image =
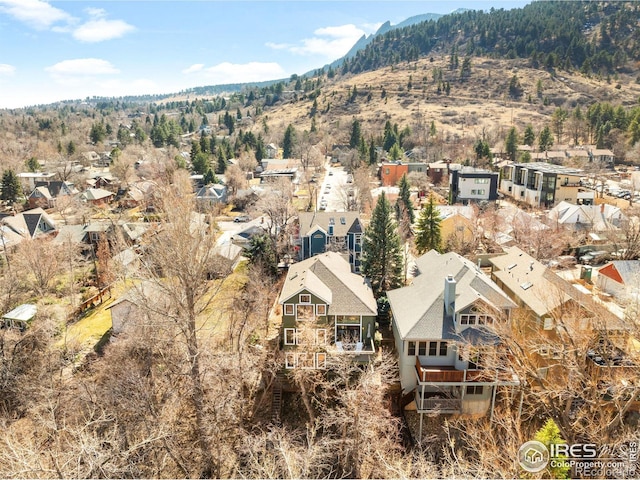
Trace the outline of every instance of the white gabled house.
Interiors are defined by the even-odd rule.
[[[483,415],[489,412],[493,413],[498,387],[516,387],[521,384],[508,364],[508,355],[500,340],[487,326],[495,321],[503,321],[509,318],[510,312],[516,306],[487,275],[468,260],[455,253],[440,254],[433,250],[415,260],[419,272],[411,285],[387,292],[391,308],[392,324],[398,354],[402,393],[412,398],[405,408],[416,409],[422,419],[424,414],[450,413]]]

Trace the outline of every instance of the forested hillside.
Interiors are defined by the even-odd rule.
[[[565,70],[578,69],[584,73],[611,73],[624,65],[627,60],[637,60],[640,54],[638,23],[639,6],[632,2],[534,2],[521,9],[481,11],[469,11],[445,16],[436,21],[430,21],[391,31],[375,39],[352,59],[345,61],[342,71],[356,73],[406,61],[414,61],[423,56],[440,51],[451,52],[453,61],[456,56],[488,56],[496,58],[528,58],[534,67],[557,68]]]

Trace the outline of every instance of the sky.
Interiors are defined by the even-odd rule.
[[[412,16],[427,13],[447,14],[460,7],[480,10],[521,8],[531,2],[522,0],[399,1],[393,0],[318,1],[306,0],[136,0],[84,1],[0,0],[0,108],[13,108],[95,96],[115,96],[174,93],[197,86],[252,82],[285,78],[317,69],[343,56],[363,34],[372,35],[386,20],[395,25]]]

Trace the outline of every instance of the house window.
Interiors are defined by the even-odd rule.
[[[311,369],[315,368],[315,357],[313,353],[308,353],[304,352],[297,355],[297,366],[304,369]]]
[[[292,304],[285,304],[284,307],[284,315],[294,315],[294,305]]]
[[[485,184],[489,183],[489,179],[487,178],[476,178],[475,180],[474,178],[474,183],[477,184]]]
[[[285,355],[285,368],[290,369],[292,369],[296,367],[296,361],[295,363],[296,358],[295,353],[291,352],[287,352]]]
[[[483,391],[483,386],[472,385],[468,385],[466,388],[466,394],[469,395],[482,395]]]
[[[361,245],[362,241],[362,234],[355,234],[354,236],[354,240],[356,245]]]
[[[327,315],[326,314],[326,305],[324,304],[317,304],[316,307],[316,315],[321,316]]]
[[[321,369],[326,369],[326,353],[322,352],[318,352],[317,354],[316,352],[316,368]]]
[[[476,315],[473,315],[464,314],[460,315],[460,321],[461,325],[475,325],[476,321]]]
[[[297,312],[296,319],[299,320],[306,320],[313,319],[314,317],[314,305],[297,305],[296,308]]]
[[[448,352],[448,345],[446,341],[439,342],[437,341],[428,342],[428,356],[446,356]],[[422,347],[422,342],[419,343],[420,347]]]
[[[544,319],[543,317],[543,329],[546,330],[552,330],[554,327],[554,322],[553,318],[549,317],[545,317]]]
[[[418,342],[418,352],[419,356],[425,356],[426,354],[426,342]]]
[[[316,329],[316,344],[321,345],[326,345],[327,341],[326,329]]]
[[[296,340],[297,335],[296,334],[296,329],[292,328],[285,328],[284,331],[284,341],[285,345],[294,345],[297,343]]]
[[[412,341],[409,341],[408,344],[408,356],[415,356],[416,350],[416,343]]]
[[[385,175],[389,175],[390,174],[390,170],[391,169],[387,168],[385,170]]]
[[[486,194],[486,190],[484,189],[472,189],[471,191],[471,195],[484,195]]]
[[[300,294],[299,299],[299,303],[303,304],[307,304],[311,303],[311,295],[309,294]]]

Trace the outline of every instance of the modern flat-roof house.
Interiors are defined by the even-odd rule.
[[[594,192],[581,187],[580,178],[583,174],[582,170],[544,162],[532,162],[528,163],[515,163],[503,166],[499,191],[515,200],[536,207],[551,208],[563,201],[577,204],[579,199],[583,202],[589,198],[593,199],[596,196]]]
[[[443,179],[446,179],[446,176],[449,175],[451,169],[456,169],[461,167],[461,164],[457,163],[451,163],[449,160],[444,161],[432,162],[428,164],[428,176],[431,181],[435,186],[441,183]]]
[[[279,299],[282,309],[282,328],[283,348],[285,355],[285,369],[302,368],[326,369],[327,354],[332,353],[353,355],[355,361],[368,361],[370,355],[375,352],[374,339],[377,304],[369,284],[362,276],[352,273],[349,263],[337,252],[327,252],[291,265],[287,273]]]
[[[453,252],[442,254],[432,250],[415,260],[418,272],[411,285],[387,292],[391,309],[393,331],[399,359],[400,377],[403,395],[412,394],[413,398],[406,408],[415,408],[421,417],[425,414],[451,413],[480,414],[493,413],[498,387],[517,387],[520,382],[509,366],[505,348],[500,346],[500,339],[487,328],[490,323],[506,321],[516,305],[472,262]]]
[[[426,163],[416,162],[406,162],[398,161],[396,162],[386,162],[382,163],[380,171],[380,176],[383,186],[396,186],[402,177],[404,175],[413,172],[421,172],[426,174],[428,170],[428,166]]]
[[[454,204],[460,202],[464,203],[484,201],[495,201],[498,197],[498,185],[499,173],[477,168],[464,166],[459,168],[451,168],[449,179],[450,194],[449,203]]]
[[[297,238],[294,239],[294,244],[300,247],[299,251],[301,261],[328,250],[332,250],[349,254],[349,263],[353,272],[360,273],[360,258],[364,228],[357,212],[307,212],[299,214]]]

